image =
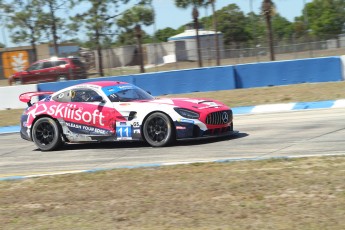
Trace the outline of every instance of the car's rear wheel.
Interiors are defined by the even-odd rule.
[[[173,129],[173,125],[171,120],[168,116],[163,113],[159,112],[156,112],[152,114],[145,120],[145,122],[143,126],[143,134],[146,141],[152,146],[157,147],[161,147],[166,146],[173,142],[175,138],[175,134]]]
[[[37,147],[41,149],[43,151],[50,151],[56,149],[61,146],[63,142],[62,141],[61,133],[58,125],[52,118],[46,117],[42,117],[37,120],[34,124],[32,128],[32,138]]]

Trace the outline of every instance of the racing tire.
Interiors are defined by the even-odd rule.
[[[14,85],[22,85],[22,80],[20,79],[14,79],[13,83],[14,81]]]
[[[156,112],[148,116],[143,126],[143,132],[144,138],[148,144],[149,144],[154,147],[161,147],[166,146],[170,144],[174,141],[175,137],[175,133],[173,127],[174,127],[171,120],[166,114],[160,112]]]
[[[42,117],[37,120],[34,124],[32,128],[32,138],[37,147],[43,151],[49,151],[54,150],[61,146],[63,142],[62,143],[62,138],[60,129],[58,125],[52,118],[46,117]]]

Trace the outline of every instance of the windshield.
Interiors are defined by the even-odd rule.
[[[139,100],[152,100],[155,98],[145,91],[135,86],[128,84],[124,84],[122,85],[117,85],[104,87],[102,88],[103,92],[107,95],[111,102],[125,102]]]

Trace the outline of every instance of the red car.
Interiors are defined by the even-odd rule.
[[[58,58],[54,57],[49,59],[40,60],[34,63],[30,66],[24,71],[14,73],[9,79],[9,84],[12,85],[27,84],[45,82],[51,82],[68,80],[79,79],[85,79],[87,75],[85,65],[81,62],[79,58]]]

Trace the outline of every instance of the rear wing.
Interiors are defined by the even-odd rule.
[[[43,91],[39,92],[27,92],[20,95],[19,98],[20,101],[23,102],[27,103],[27,104],[29,107],[33,105],[32,104],[31,101],[32,97],[44,95],[50,95],[54,93],[55,92],[49,91]]]

